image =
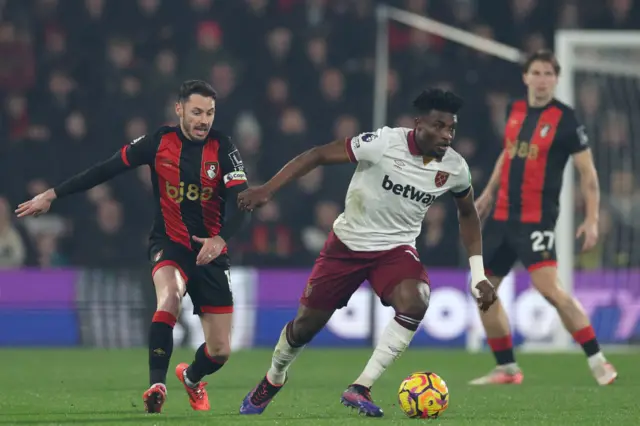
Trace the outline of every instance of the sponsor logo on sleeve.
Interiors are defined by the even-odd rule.
[[[366,133],[362,135],[360,139],[364,142],[370,142],[376,138],[378,137],[376,133]]]
[[[247,181],[247,179],[246,175],[244,171],[235,171],[225,175],[223,178],[225,184],[232,182]]]

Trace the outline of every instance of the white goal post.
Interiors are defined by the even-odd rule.
[[[389,54],[389,23],[393,21],[415,28],[513,63],[521,63],[524,54],[515,48],[407,11],[380,4],[377,8],[377,25],[373,119],[374,129],[387,125],[387,82],[390,63]],[[582,45],[607,47],[630,46],[640,48],[640,32],[564,31],[558,31],[556,38],[555,51],[563,70],[559,83],[557,97],[572,106],[575,100],[574,85],[574,72],[581,67],[612,73],[638,73],[640,68],[630,63],[605,64],[596,60],[578,61],[575,55],[576,48]],[[559,274],[564,288],[573,293],[575,228],[574,217],[574,176],[573,165],[570,161],[564,172],[564,182],[560,199],[561,211],[556,229]],[[571,337],[563,328],[557,314],[550,329],[551,338],[541,342],[524,342],[521,348],[527,350],[568,350],[574,347]],[[467,336],[467,349],[472,350],[479,350],[483,347],[484,337],[476,317]],[[501,288],[501,293],[513,294],[513,288]],[[507,279],[507,286],[511,285],[511,280]],[[373,313],[371,321],[376,321]],[[372,323],[372,330],[377,328]]]
[[[557,87],[556,98],[574,107],[578,104],[576,75],[581,72],[597,75],[602,79],[632,77],[640,81],[640,57],[628,57],[626,60],[618,55],[615,61],[599,58],[592,53],[599,50],[614,53],[622,49],[629,49],[640,54],[640,31],[573,30],[560,30],[555,32],[555,54],[562,68],[562,74]],[[558,225],[574,230],[576,225],[574,221],[574,192],[576,188],[574,177],[574,168],[571,159],[564,173],[564,183],[561,194],[561,207]],[[573,276],[574,256],[574,240],[567,237],[557,239],[558,256],[564,259],[571,259],[571,262],[559,262],[559,272],[562,277]],[[623,96],[634,98],[627,104],[625,114],[630,115],[630,108],[640,108],[637,91],[640,87],[636,85],[630,92],[636,91],[636,94],[626,92]],[[598,134],[590,134],[592,150],[595,144],[602,144]],[[564,333],[566,347],[572,346],[573,342],[568,333]],[[600,170],[601,179],[610,170]],[[597,158],[599,150],[595,149],[593,155]],[[589,128],[589,123],[585,123]]]

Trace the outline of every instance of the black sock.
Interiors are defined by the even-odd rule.
[[[166,378],[173,347],[173,329],[177,320],[174,315],[165,311],[157,311],[154,315],[150,328],[149,337],[149,375],[150,385],[157,383],[166,383]]]
[[[572,334],[577,343],[581,345],[587,357],[592,356],[600,352],[600,348],[593,327],[590,325]]]
[[[515,358],[513,348],[512,338],[511,334],[506,336],[497,338],[492,338],[486,339],[494,355],[496,362],[498,366],[515,363]]]
[[[194,384],[200,381],[204,377],[214,373],[224,366],[227,360],[227,357],[219,356],[210,356],[206,348],[206,344],[203,343],[197,350],[195,355],[195,359],[187,369],[186,372],[186,377]]]

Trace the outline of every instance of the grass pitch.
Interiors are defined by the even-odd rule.
[[[413,371],[435,371],[447,381],[451,395],[450,407],[439,420],[428,420],[431,425],[640,425],[640,357],[636,354],[610,355],[621,376],[614,386],[599,388],[590,376],[583,355],[520,354],[518,359],[525,372],[525,383],[520,386],[492,387],[471,387],[466,384],[468,380],[489,370],[493,363],[489,354],[474,355],[453,351],[408,350],[373,388],[373,397],[385,411],[385,417],[378,419],[360,417],[340,404],[339,399],[342,391],[360,372],[371,353],[370,349],[330,350],[307,348],[291,369],[291,380],[262,416],[239,416],[237,412],[242,399],[264,374],[270,362],[270,350],[259,350],[236,353],[221,371],[210,377],[208,389],[212,408],[211,412],[192,412],[186,394],[173,374],[173,368],[178,362],[191,361],[194,352],[179,350],[174,353],[168,383],[169,395],[161,415],[143,414],[141,395],[147,387],[146,350],[0,350],[0,425],[265,425],[308,425],[413,424],[427,421],[406,418],[397,406],[396,393],[401,380]]]

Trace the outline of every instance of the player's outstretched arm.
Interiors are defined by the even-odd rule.
[[[330,143],[312,148],[299,155],[290,161],[266,183],[258,187],[250,188],[238,195],[238,204],[241,209],[246,210],[252,210],[263,205],[281,188],[291,182],[305,175],[318,166],[332,164],[349,163],[351,160],[348,154],[345,141],[341,139]]]
[[[296,157],[289,162],[271,179],[264,185],[273,194],[288,183],[305,175],[317,167],[323,165],[332,164],[349,163],[350,159],[345,146],[345,141],[341,139],[324,145],[317,146],[306,151]]]
[[[59,185],[44,192],[36,196],[32,199],[19,205],[16,211],[18,217],[35,216],[46,213],[49,209],[52,202],[56,199],[78,192],[85,191],[104,182],[109,180],[123,171],[127,170],[127,166],[123,162],[119,154],[112,157],[77,174],[63,182]]]
[[[149,158],[155,151],[154,138],[150,136],[143,136],[125,146],[111,157],[73,176],[55,187],[50,189],[19,205],[15,212],[18,217],[35,216],[48,212],[52,202],[56,199],[79,192],[85,191],[109,180],[121,173],[129,169],[149,162]]]
[[[470,186],[465,194],[464,192],[455,197],[458,213],[460,232],[463,243],[468,254],[471,271],[471,291],[476,299],[481,310],[486,311],[494,303],[497,298],[495,289],[491,283],[486,279],[482,255],[482,245],[481,224],[479,216],[474,203],[473,190]]]

